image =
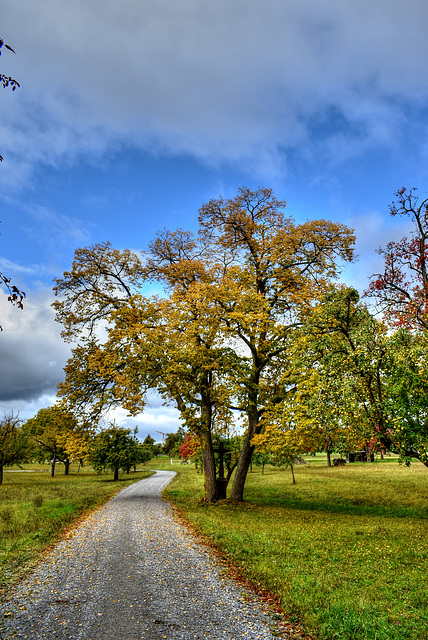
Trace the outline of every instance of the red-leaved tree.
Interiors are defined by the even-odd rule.
[[[396,194],[396,199],[390,207],[391,216],[408,216],[414,222],[414,227],[409,236],[403,238],[397,242],[389,242],[385,247],[378,250],[379,254],[384,256],[384,271],[373,275],[366,295],[376,298],[379,308],[391,325],[397,327],[404,326],[410,328],[428,329],[428,198],[420,201],[414,188],[408,191],[404,186]]]
[[[180,446],[178,450],[179,456],[185,460],[189,460],[197,454],[201,449],[201,444],[199,440],[196,436],[192,434],[187,434],[184,441]]]

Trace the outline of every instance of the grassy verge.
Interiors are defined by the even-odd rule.
[[[113,482],[110,475],[97,476],[92,470],[81,471],[67,476],[61,475],[59,469],[55,478],[50,478],[48,469],[38,466],[32,467],[28,466],[25,471],[13,468],[13,471],[7,469],[4,474],[4,484],[0,486],[0,594],[7,592],[20,577],[38,560],[45,549],[60,537],[74,521],[91,510],[101,505],[126,486],[151,474],[151,471],[139,471],[122,476],[118,482]]]
[[[292,622],[298,623],[320,640],[340,638],[348,640],[426,640],[428,636],[428,578],[426,568],[428,554],[428,469],[417,463],[406,469],[388,461],[384,463],[351,465],[329,469],[319,463],[297,467],[297,484],[292,486],[289,472],[270,468],[249,474],[245,502],[238,505],[224,502],[208,507],[199,501],[202,491],[202,478],[193,469],[174,467],[179,473],[167,489],[167,494],[197,529],[225,553],[242,574],[276,596]]]

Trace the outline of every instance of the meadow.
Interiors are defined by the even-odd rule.
[[[151,474],[151,470],[121,475],[118,482],[113,482],[112,475],[98,475],[90,469],[86,468],[77,473],[77,467],[71,466],[70,475],[65,476],[59,466],[54,478],[50,478],[50,470],[48,466],[34,465],[23,465],[22,468],[15,467],[4,469],[4,483],[0,487],[0,594],[8,593],[18,579],[27,573],[40,557],[44,550],[60,538],[71,524],[87,513],[103,504],[126,486]]]
[[[331,639],[362,640],[426,640],[428,636],[428,469],[416,462],[409,468],[399,466],[396,460],[372,463],[358,463],[328,468],[320,457],[295,469],[297,483],[292,486],[290,471],[267,467],[264,474],[257,467],[249,474],[244,504],[233,504],[225,501],[209,507],[201,501],[203,478],[190,469],[173,467],[180,472],[166,490],[166,494],[193,526],[228,558],[244,577],[276,596],[285,614],[284,622],[297,625],[319,640]]]
[[[75,521],[103,503],[128,484],[149,475],[154,468],[174,469],[178,474],[164,492],[181,514],[210,545],[216,547],[244,578],[276,597],[282,610],[278,620],[319,640],[428,640],[427,574],[428,542],[428,469],[416,462],[410,468],[400,467],[395,459],[327,468],[325,458],[318,456],[295,468],[296,484],[292,485],[290,471],[272,467],[254,468],[248,477],[244,504],[235,504],[226,500],[210,506],[203,502],[203,477],[190,465],[171,464],[165,459],[151,460],[148,470],[121,476],[120,482],[113,482],[110,475],[97,475],[89,469],[77,473],[72,467],[70,477],[59,474],[51,480],[47,467],[30,472],[6,470],[4,485],[0,486],[0,588],[3,593],[9,591],[18,578],[27,573],[48,546],[55,542]]]

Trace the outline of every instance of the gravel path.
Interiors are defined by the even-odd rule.
[[[128,487],[82,523],[50,553],[25,582],[21,583],[12,600],[2,605],[0,612],[4,626],[0,630],[0,640],[9,640],[13,638],[79,640],[156,640],[160,639],[211,640],[271,640],[275,637],[269,628],[273,626],[255,597],[233,582],[221,576],[221,569],[208,550],[198,544],[174,516],[170,505],[159,495],[175,474],[168,471],[158,471],[155,475]]]

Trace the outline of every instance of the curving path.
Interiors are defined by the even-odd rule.
[[[178,523],[169,504],[160,497],[160,493],[173,477],[175,472],[159,471],[155,475],[128,487],[83,522],[47,556],[29,578],[20,585],[12,600],[2,605],[0,614],[3,619],[0,640],[10,640],[14,638],[77,640],[179,640],[233,640],[271,640],[275,637],[269,628],[272,624],[255,598],[233,582],[221,577],[221,570],[207,549],[197,544],[183,526]]]

